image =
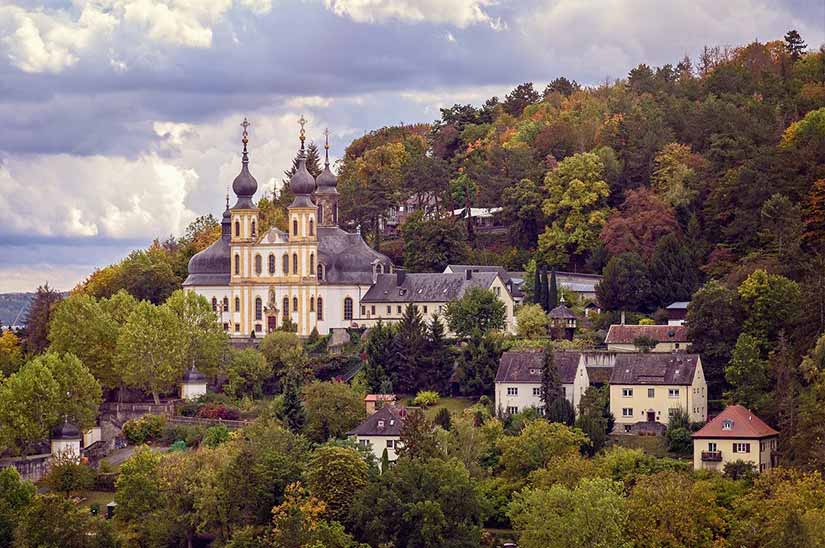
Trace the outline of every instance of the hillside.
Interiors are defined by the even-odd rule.
[[[0,325],[22,325],[25,321],[28,308],[35,293],[33,292],[27,292],[25,293],[4,293],[0,294]]]

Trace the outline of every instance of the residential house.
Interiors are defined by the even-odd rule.
[[[377,274],[375,284],[361,298],[361,312],[362,324],[368,327],[374,325],[379,320],[386,322],[397,322],[402,318],[405,308],[410,304],[420,312],[426,322],[430,322],[434,316],[444,317],[447,303],[460,298],[471,288],[478,287],[491,290],[505,305],[505,330],[515,332],[514,307],[515,303],[507,287],[497,272],[475,272],[469,269],[459,273],[407,273],[399,269],[391,274]]]
[[[555,271],[557,286],[577,295],[586,303],[597,303],[596,287],[601,281],[603,276],[595,274]],[[547,275],[552,275],[552,272]]]
[[[732,405],[727,407],[697,432],[693,434],[694,466],[696,470],[702,469],[723,471],[725,464],[740,461],[751,463],[756,471],[762,472],[775,466],[779,433],[742,405]]]
[[[682,301],[678,302],[675,302],[666,307],[668,318],[668,325],[676,326],[680,326],[684,325],[686,319],[687,309],[690,302],[688,301]]]
[[[450,264],[445,268],[444,273],[463,273],[470,269],[473,272],[497,272],[507,287],[516,304],[521,304],[524,298],[523,287],[525,273],[517,271],[507,271],[504,267],[493,265],[466,265]]]
[[[643,422],[653,427],[656,423],[665,427],[674,413],[680,409],[687,413],[692,422],[705,422],[707,418],[707,387],[699,354],[674,353],[670,354],[658,353],[618,353],[616,357],[610,380],[610,408],[616,420],[615,432],[631,432],[644,427]]]
[[[402,425],[407,413],[406,408],[392,405],[384,405],[372,414],[364,421],[346,435],[353,437],[359,445],[370,449],[376,459],[380,462],[384,451],[386,449],[389,462],[395,462],[397,458],[397,451],[400,442]]]
[[[506,231],[506,227],[503,224],[498,214],[502,211],[502,207],[482,208],[471,207],[469,209],[474,229],[480,232],[498,232],[502,233]],[[467,207],[453,210],[454,216],[463,220],[467,218]]]
[[[686,351],[690,342],[687,337],[687,326],[657,325],[631,325],[615,324],[610,326],[605,341],[609,351],[624,352],[637,352],[641,349],[635,345],[638,340],[644,338],[652,340],[655,344],[649,351],[658,353],[663,352]]]
[[[495,408],[506,414],[518,413],[530,407],[541,408],[543,404],[541,398],[542,371],[545,355],[543,350],[528,350],[524,351],[510,351],[502,354],[495,381]],[[564,395],[576,412],[582,396],[589,386],[588,374],[581,359],[581,353],[577,352],[558,351],[553,353],[553,362],[558,371]]]

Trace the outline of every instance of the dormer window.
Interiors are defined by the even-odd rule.
[[[728,431],[732,430],[733,426],[733,421],[729,419],[726,419],[722,421],[722,430]]]
[[[384,428],[385,425],[385,421],[383,420],[379,420],[378,423],[378,428]]]
[[[381,265],[380,263],[376,265],[376,273],[378,274],[382,274],[383,272],[383,265]]]

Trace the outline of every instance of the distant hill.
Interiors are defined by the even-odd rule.
[[[0,293],[0,325],[10,325],[15,323],[20,326],[25,323],[26,316],[31,302],[35,294],[34,292],[27,292],[25,293]]]

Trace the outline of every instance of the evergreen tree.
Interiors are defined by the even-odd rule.
[[[365,349],[366,361],[364,368],[366,385],[369,391],[377,394],[381,389],[383,383],[389,380],[387,370],[393,365],[392,354],[392,348],[394,336],[394,330],[392,325],[384,324],[380,319],[375,326],[370,330]]]
[[[297,433],[302,430],[306,422],[306,412],[302,401],[300,397],[300,381],[296,372],[289,372],[285,381],[283,396],[283,413],[286,425],[293,432]]]
[[[784,37],[786,49],[790,55],[793,61],[797,61],[803,54],[807,46],[806,44],[797,30],[790,30]]]
[[[461,395],[475,396],[492,394],[495,376],[502,350],[500,345],[495,337],[485,336],[477,330],[471,334],[467,343],[462,346],[456,369],[456,378]]]
[[[549,285],[549,278],[547,266],[543,266],[541,274],[542,296],[542,305],[546,312],[549,312],[552,308],[551,301],[554,297],[551,293]]]
[[[420,381],[427,376],[425,371],[426,327],[419,312],[412,304],[408,304],[400,321],[397,326],[396,334],[393,341],[392,352],[395,369],[395,375],[390,375],[390,379],[393,383],[395,389],[403,393],[414,393],[418,391]]]
[[[286,208],[291,202],[295,198],[289,188],[289,181],[296,172],[299,164],[299,154],[296,154],[292,162],[292,167],[288,170],[284,171],[284,178],[280,190],[273,189],[273,200],[279,207]],[[323,170],[321,163],[319,151],[317,146],[314,142],[310,142],[306,148],[305,154],[306,158],[306,168],[313,177],[317,177]]]
[[[564,397],[557,397],[546,411],[545,417],[548,421],[561,423],[569,426],[573,426],[575,419],[575,413],[572,404]]]
[[[547,308],[548,312],[557,306],[559,302],[559,295],[557,283],[556,272],[554,269],[551,273],[551,277],[549,289],[549,304]]]
[[[386,472],[389,468],[389,460],[387,448],[384,448],[382,453],[380,465],[380,469],[382,473]]]
[[[542,280],[543,265],[536,264],[534,275],[533,292],[534,292],[533,303],[541,305],[544,309],[544,298],[542,292],[543,289]]]
[[[436,314],[428,326],[426,347],[427,367],[428,371],[425,377],[429,380],[428,388],[444,394],[449,392],[450,381],[453,371],[453,361],[452,349],[446,338],[445,325]]]
[[[693,292],[698,288],[700,274],[690,250],[684,244],[676,234],[669,234],[660,240],[656,246],[650,264],[650,272],[651,288],[654,299],[659,306],[666,306],[677,301],[690,301]]]
[[[542,364],[541,379],[541,392],[540,399],[543,405],[545,416],[550,420],[551,413],[555,402],[559,399],[564,398],[559,373],[554,361],[554,354],[550,348],[544,349],[544,359]]]
[[[399,456],[411,459],[426,460],[439,456],[438,441],[433,424],[429,421],[421,410],[413,408],[408,410],[401,429],[400,438],[400,446],[397,450]]]
[[[60,293],[46,285],[39,287],[32,301],[27,315],[26,324],[27,336],[25,342],[25,349],[28,354],[38,354],[44,351],[49,345],[48,335],[50,319],[55,306],[62,298]]]

